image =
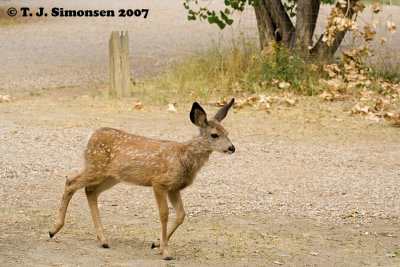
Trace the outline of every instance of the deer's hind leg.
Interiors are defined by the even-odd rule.
[[[92,185],[85,187],[85,191],[90,209],[97,237],[100,243],[103,248],[109,248],[107,241],[104,234],[104,230],[100,219],[98,207],[98,197],[100,193],[116,185],[119,181],[112,177],[108,177],[100,183],[96,185]]]
[[[90,173],[86,171],[83,172],[73,177],[67,179],[65,189],[62,198],[61,205],[59,211],[58,216],[55,223],[53,227],[49,232],[49,235],[51,239],[64,225],[66,213],[69,203],[71,199],[75,192],[81,188],[85,187],[90,179]]]

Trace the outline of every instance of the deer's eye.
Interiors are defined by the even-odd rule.
[[[219,135],[217,134],[211,134],[211,137],[215,139],[219,137]]]

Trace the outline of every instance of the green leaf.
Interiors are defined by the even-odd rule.
[[[220,12],[221,18],[224,20],[227,25],[231,25],[233,22],[233,20],[228,18],[221,10]]]
[[[396,256],[397,255],[393,253],[389,253],[385,255],[385,257],[390,258],[395,258]]]
[[[226,25],[226,24],[221,21],[218,17],[214,15],[215,16],[212,16],[208,18],[208,22],[211,24],[215,23],[216,24],[221,28],[219,29],[224,29]]]

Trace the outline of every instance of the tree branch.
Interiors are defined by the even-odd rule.
[[[322,58],[324,56],[330,58],[328,57],[333,57],[338,48],[343,40],[347,32],[347,29],[344,30],[340,32],[339,32],[331,46],[329,46],[326,42],[322,41],[323,37],[324,34],[322,34],[315,45],[311,51],[311,53],[314,57],[318,58]],[[352,18],[355,13],[353,9],[355,5],[357,2],[357,0],[348,0],[348,4],[349,5],[344,8],[342,8],[343,13],[344,13],[346,18]]]

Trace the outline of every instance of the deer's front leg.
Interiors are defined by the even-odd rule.
[[[176,218],[174,223],[168,232],[167,238],[169,242],[172,235],[175,231],[183,222],[185,218],[185,213],[181,196],[179,189],[178,191],[169,191],[168,193],[168,197],[176,213]],[[153,242],[151,248],[158,247],[160,247],[160,240],[158,240]]]
[[[167,230],[168,218],[169,213],[167,199],[167,192],[162,186],[154,185],[153,188],[156,200],[158,207],[161,225],[161,238],[160,247],[162,255],[165,260],[171,260],[173,259],[169,253],[168,244]]]

